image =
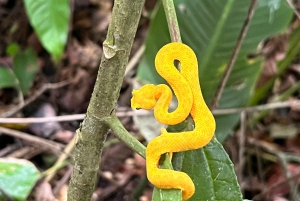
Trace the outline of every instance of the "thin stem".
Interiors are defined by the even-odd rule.
[[[117,138],[124,142],[125,144],[137,153],[144,158],[145,158],[145,146],[141,143],[128,132],[124,127],[120,121],[115,115],[114,117],[113,117],[106,119],[106,122],[111,129],[113,131]]]
[[[172,43],[173,42],[181,42],[181,37],[178,23],[177,18],[176,11],[174,5],[173,0],[162,0],[165,13],[169,30],[170,35]]]
[[[273,100],[272,101],[272,102],[276,102],[285,100],[292,94],[300,88],[300,81],[299,81],[295,83],[294,84],[294,85],[284,92],[278,96]],[[249,121],[250,126],[251,125],[253,125],[257,122],[267,114],[268,114],[269,110],[265,110],[259,113],[253,118]]]
[[[67,115],[48,117],[41,117],[21,118],[0,118],[0,123],[19,124],[39,123],[54,122],[60,122],[73,121],[80,120],[84,119],[86,115],[84,114],[75,114],[71,115]],[[138,116],[144,116],[152,114],[148,111],[141,111],[143,110],[135,111],[118,111],[118,109],[117,108],[116,116],[119,117]]]
[[[248,113],[251,112],[268,110],[275,109],[283,108],[296,107],[300,106],[300,100],[294,100],[292,101],[287,101],[271,103],[256,106],[248,107],[237,108],[221,109],[217,109],[212,111],[213,114],[217,116],[219,115],[223,115],[240,113],[244,111]],[[63,122],[70,121],[81,120],[85,118],[85,114],[75,114],[73,115],[66,115],[51,117],[47,117],[25,118],[0,118],[0,123],[19,124],[39,123],[52,122]],[[142,116],[153,115],[149,111],[145,111],[139,110],[137,111],[117,111],[116,114],[117,117],[137,116]]]
[[[50,140],[45,139],[30,135],[26,133],[19,131],[3,127],[0,126],[0,133],[15,137],[26,141],[30,143],[34,144],[38,146],[43,147],[43,149],[45,149],[57,154],[61,153],[64,146],[65,145],[59,144],[61,143],[54,142]]]
[[[245,161],[245,148],[246,130],[246,113],[244,110],[240,115],[241,120],[240,127],[240,131],[238,137],[239,148],[238,155],[239,161],[237,165],[237,169],[236,170],[239,183],[242,183],[243,179],[243,173]]]
[[[65,164],[66,159],[70,156],[73,149],[75,145],[76,137],[76,135],[75,134],[72,140],[71,140],[65,148],[63,154],[60,155],[60,156],[53,166],[47,170],[48,173],[45,179],[46,182],[50,182],[51,181],[53,177],[59,169],[63,167]]]
[[[248,112],[263,111],[272,109],[285,108],[291,107],[295,107],[300,105],[300,101],[298,100],[293,100],[295,101],[290,101],[278,102],[261,105],[250,107],[237,108],[227,109],[223,109],[213,110],[213,114],[216,115],[223,115],[239,113],[244,112],[242,111]]]
[[[126,76],[128,77],[128,73],[133,69],[140,60],[144,54],[146,48],[144,43],[137,51],[135,54],[129,61],[126,68],[125,75]]]
[[[298,175],[295,175],[291,176],[291,174],[287,167],[288,163],[291,161],[298,162],[299,164],[300,160],[300,156],[292,153],[286,153],[281,151],[278,147],[273,145],[273,144],[263,141],[256,140],[255,138],[248,138],[247,141],[250,145],[257,147],[262,148],[268,152],[276,156],[280,163],[282,167],[282,169],[287,179],[283,182],[286,183],[287,181],[290,186],[292,192],[293,191],[295,186],[294,177]],[[265,191],[260,194],[254,197],[258,199],[252,199],[255,200],[259,200],[258,198],[266,194],[266,193],[271,191],[274,187],[282,184],[282,182],[275,184]],[[294,200],[298,200],[295,198],[299,196],[296,190],[292,193],[293,199]]]
[[[51,83],[45,84],[33,94],[27,99],[23,102],[17,106],[6,112],[0,115],[0,117],[7,118],[5,117],[9,117],[13,115],[32,102],[42,94],[46,91],[50,89],[55,89],[66,86],[67,85],[71,83],[71,81],[69,80],[65,81],[64,81],[57,83]]]
[[[248,10],[248,13],[241,30],[235,47],[232,54],[230,59],[227,65],[227,67],[224,74],[223,75],[220,83],[218,87],[214,97],[212,101],[210,109],[213,110],[217,108],[218,104],[225,86],[235,63],[236,59],[241,47],[243,41],[246,35],[247,31],[249,27],[250,22],[254,14],[255,8],[257,1],[258,0],[252,0],[250,6]]]

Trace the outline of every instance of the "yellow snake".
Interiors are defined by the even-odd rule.
[[[196,56],[192,49],[183,43],[177,43],[173,42],[163,46],[158,52],[155,59],[155,64],[157,72],[167,81],[173,90],[178,100],[178,106],[176,110],[169,113],[168,108],[172,97],[172,93],[170,89],[167,85],[162,84],[155,86],[151,84],[146,85],[138,90],[133,90],[133,96],[131,100],[131,106],[135,109],[145,109],[149,110],[154,108],[154,114],[156,119],[163,124],[172,125],[182,122],[190,114],[194,121],[195,127],[193,131],[174,133],[169,133],[164,129],[161,130],[161,135],[150,141],[146,149],[146,160],[147,176],[150,182],[158,188],[165,189],[169,189],[173,188],[182,190],[182,196],[183,200],[187,200],[194,194],[195,188],[193,181],[186,173],[172,170],[159,168],[159,160],[162,154],[176,152],[198,149],[208,144],[214,135],[215,127],[215,121],[203,98],[201,91],[198,74],[198,65]],[[174,60],[180,61],[180,73],[174,65]]]

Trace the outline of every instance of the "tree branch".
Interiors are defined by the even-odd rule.
[[[100,159],[105,139],[109,128],[105,121],[115,115],[115,107],[119,94],[126,66],[139,21],[143,5],[145,0],[115,0],[106,40],[103,44],[103,53],[100,66],[98,73],[96,82],[87,112],[86,116],[80,127],[77,131],[78,138],[76,143],[74,156],[75,162],[68,193],[68,201],[90,201],[94,191]]]

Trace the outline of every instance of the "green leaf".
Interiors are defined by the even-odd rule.
[[[184,159],[182,165],[181,171],[187,172],[194,182],[196,188],[196,192],[188,201],[201,201],[205,200],[214,201],[242,201],[242,195],[240,189],[234,170],[232,162],[220,143],[214,138],[208,145],[201,149],[190,151],[184,153]]]
[[[18,81],[16,77],[11,69],[0,66],[0,90],[1,88],[14,87],[18,85]]]
[[[20,201],[26,200],[27,197],[34,186],[36,182],[40,177],[40,173],[34,165],[30,162],[26,160],[21,159],[7,158],[0,158],[0,185],[1,189],[15,200]],[[0,201],[6,198],[0,191]]]
[[[13,70],[15,74],[19,81],[21,91],[25,94],[29,91],[33,83],[34,79],[35,76],[38,70],[38,66],[37,59],[36,55],[33,49],[29,48],[22,52],[17,54],[13,59]]]
[[[188,44],[195,52],[198,57],[201,86],[205,100],[209,104],[212,99],[229,60],[246,16],[251,1],[229,0],[224,1],[212,0],[204,0],[200,1],[188,0],[174,0],[183,43]],[[268,37],[276,34],[284,32],[290,21],[293,13],[292,9],[286,4],[285,0],[276,1],[272,0],[260,0],[246,36],[235,64],[219,103],[219,108],[229,108],[246,106],[253,92],[254,86],[260,71],[261,59],[253,60],[248,60],[247,55],[256,51],[259,43]],[[170,39],[163,9],[161,6],[152,22],[146,42],[146,46],[145,55],[139,67],[138,74],[138,78],[153,83],[157,84],[166,82],[157,74],[154,68],[154,59],[157,52],[163,45],[169,43]],[[216,136],[221,143],[232,130],[239,120],[239,115],[224,115],[216,117],[217,125]]]
[[[45,48],[52,56],[56,62],[60,60],[62,56],[63,52],[67,40],[69,17],[70,19],[70,13],[69,0],[24,0],[25,6],[30,22],[37,34],[41,42]]]
[[[159,200],[166,201],[181,201],[182,199],[181,191],[173,189],[162,189],[154,188],[152,196],[152,201],[161,201]]]
[[[173,165],[175,170],[180,171],[187,172],[194,182],[196,190],[194,195],[188,201],[201,201],[205,200],[212,201],[242,201],[242,194],[235,174],[234,167],[228,155],[221,144],[214,137],[208,145],[201,149],[178,153],[174,155]],[[181,192],[175,189],[165,190],[154,188],[152,200],[155,201],[176,201],[181,200]],[[168,160],[164,160],[163,168],[173,169],[168,164]]]

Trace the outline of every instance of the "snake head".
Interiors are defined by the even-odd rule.
[[[150,110],[154,107],[156,103],[155,94],[155,86],[152,84],[148,84],[146,85],[145,85],[141,88],[138,90],[133,90],[132,93],[133,96],[131,100],[131,107],[134,109],[141,109]]]

